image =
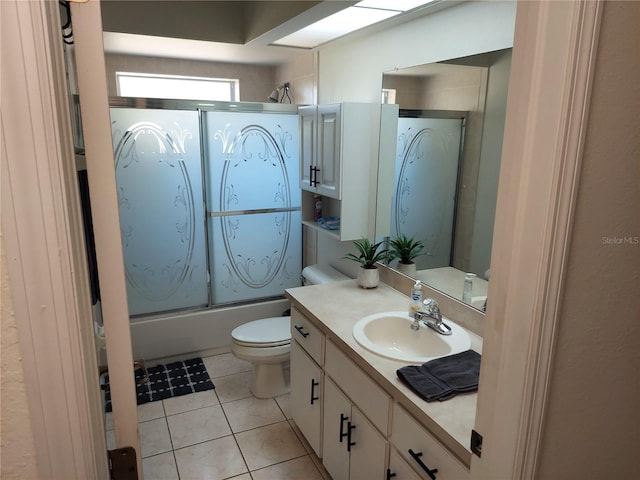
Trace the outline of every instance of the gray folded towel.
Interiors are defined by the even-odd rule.
[[[478,387],[481,355],[472,350],[467,351],[433,360],[418,366],[408,366],[398,369],[396,373],[400,380],[426,401],[430,402],[436,400],[442,401],[454,397],[457,393],[475,391]]]

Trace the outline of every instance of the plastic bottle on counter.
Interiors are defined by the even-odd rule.
[[[410,302],[409,309],[409,315],[412,316],[415,312],[420,311],[421,307],[422,293],[421,282],[417,279],[416,282],[412,289]]]
[[[473,279],[476,275],[472,273],[467,273],[465,276],[464,283],[462,299],[464,303],[471,304],[472,302],[472,297]]]

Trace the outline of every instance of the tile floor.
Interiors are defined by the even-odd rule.
[[[250,364],[237,359],[229,353],[203,358],[216,389],[145,404],[138,406],[142,461],[145,480],[221,480],[225,479],[248,480],[330,480],[320,461],[299,432],[289,414],[289,394],[272,399],[257,399],[249,392]],[[114,435],[111,414],[107,414],[106,423],[108,448],[114,448]]]

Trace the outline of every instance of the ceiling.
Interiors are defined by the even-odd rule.
[[[169,0],[165,1],[103,0],[101,7],[105,47],[106,52],[140,55],[147,55],[215,61],[229,61],[237,63],[276,64],[285,62],[300,55],[302,51],[297,48],[268,45],[274,40],[356,3],[356,1],[314,0],[278,1],[215,1]]]
[[[190,59],[194,60],[275,65],[293,60],[309,49],[272,45],[271,43],[306,26],[355,4],[358,1],[326,0],[257,1],[242,0],[226,1],[163,0],[159,1],[139,0],[103,0],[101,4],[105,51],[109,53]],[[381,23],[406,21],[414,16],[423,14],[458,2],[442,0],[437,0],[431,4]]]

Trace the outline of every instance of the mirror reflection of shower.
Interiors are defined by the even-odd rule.
[[[440,111],[415,111],[401,110],[398,122],[398,129],[394,183],[395,187],[392,201],[391,216],[391,234],[392,238],[402,235],[421,241],[425,247],[424,254],[415,259],[417,269],[421,270],[448,266],[452,264],[460,161],[463,143],[466,112]]]

